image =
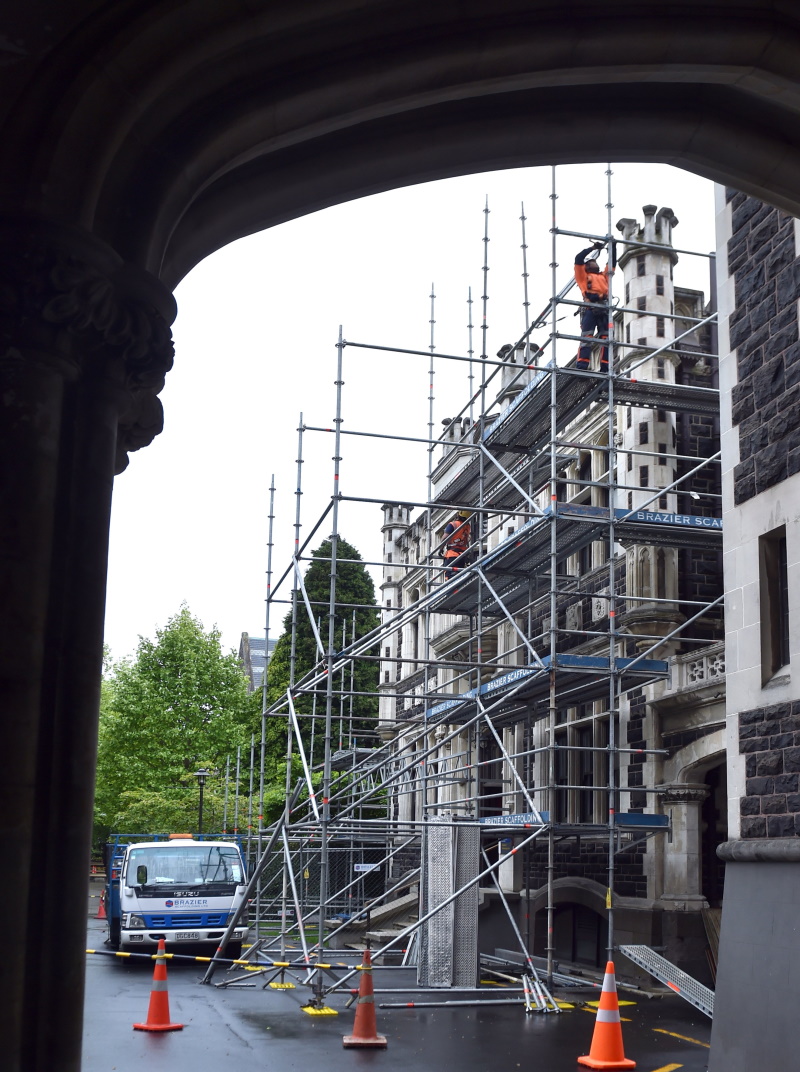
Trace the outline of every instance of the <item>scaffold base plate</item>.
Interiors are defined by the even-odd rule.
[[[339,1011],[325,1006],[320,1007],[304,1006],[301,1007],[301,1011],[312,1016],[335,1016],[339,1015]]]
[[[269,982],[269,987],[276,990],[281,990],[296,989],[295,984],[291,983],[283,982]]]

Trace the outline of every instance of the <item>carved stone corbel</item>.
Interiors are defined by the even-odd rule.
[[[709,788],[703,783],[677,783],[671,785],[657,786],[658,794],[663,804],[667,805],[692,804],[702,804],[709,794]]]
[[[0,366],[18,375],[22,366],[46,367],[57,371],[67,380],[100,389],[113,399],[118,418],[115,473],[119,473],[128,465],[128,452],[148,445],[163,428],[163,412],[158,396],[175,356],[170,326],[175,314],[174,298],[154,277],[123,262],[112,250],[81,230],[38,221],[1,220],[0,225]]]

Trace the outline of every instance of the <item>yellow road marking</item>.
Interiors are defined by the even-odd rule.
[[[679,1064],[669,1064],[658,1069],[654,1072],[672,1072],[683,1067],[683,1065]]]
[[[696,1039],[663,1029],[655,1028],[654,1031],[658,1033],[662,1033],[669,1036],[698,1045],[705,1048],[710,1048],[710,1044]]]
[[[596,1016],[596,1010],[582,1006],[584,1011],[589,1013],[594,1016]],[[620,1016],[620,1022],[632,1022],[631,1018]]]

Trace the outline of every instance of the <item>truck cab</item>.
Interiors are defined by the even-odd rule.
[[[188,834],[153,840],[127,840],[131,835],[117,835],[109,842],[107,867],[108,883],[106,896],[109,933],[108,944],[119,950],[152,952],[162,937],[170,947],[183,943],[209,945],[216,949],[233,914],[242,903],[246,886],[246,868],[240,845],[233,839],[194,838]],[[228,956],[238,957],[248,929],[246,916],[233,932],[226,951]]]

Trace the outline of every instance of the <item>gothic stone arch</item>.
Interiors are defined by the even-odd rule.
[[[171,361],[172,286],[201,258],[237,237],[339,201],[410,183],[493,168],[593,160],[666,161],[727,183],[800,215],[800,47],[796,7],[699,0],[691,5],[608,0],[603,6],[510,0],[454,5],[438,0],[383,0],[369,6],[349,0],[258,0],[239,6],[220,0],[154,0],[150,3],[42,0],[38,5],[17,5],[6,15],[0,69],[0,364],[2,368],[3,602],[2,678],[7,725],[1,814],[13,818],[1,869],[13,930],[6,943],[0,1010],[7,1068],[73,1071],[79,1067],[85,900],[109,514],[113,476],[124,467],[127,451],[146,445],[160,429],[159,391]],[[59,949],[59,971],[51,971],[50,954]]]

